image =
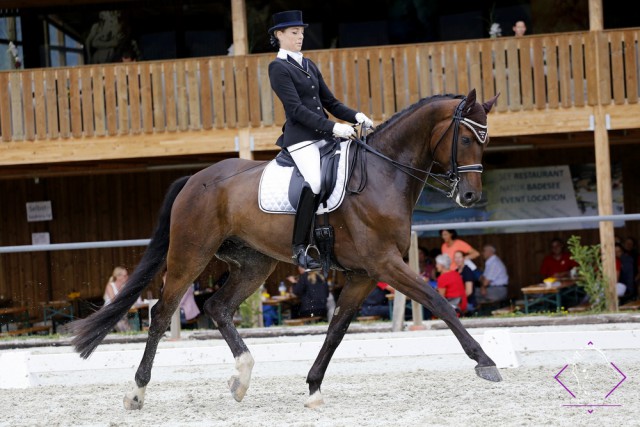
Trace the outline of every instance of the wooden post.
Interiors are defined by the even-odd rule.
[[[233,46],[233,56],[242,55],[248,55],[247,30],[246,9],[245,0],[231,0],[232,18]]]
[[[418,241],[416,232],[412,231],[411,234],[411,244],[409,252],[409,265],[416,273],[418,276],[420,273],[419,258]],[[422,305],[416,301],[412,300],[412,310],[413,324],[410,329],[414,330],[421,329],[425,329],[423,323],[423,314]]]
[[[603,30],[602,0],[589,0],[589,8],[590,30],[595,39],[595,47],[596,71],[597,105],[594,109],[594,121],[595,125],[594,134],[598,206],[599,215],[609,215],[613,214],[610,149],[606,121],[607,118],[602,103],[600,67],[602,63],[600,56],[601,50],[601,39],[597,33]],[[618,311],[618,302],[616,286],[617,278],[615,263],[614,232],[613,222],[608,221],[599,223],[599,228],[604,276],[608,281],[606,292],[608,296],[607,310]]]

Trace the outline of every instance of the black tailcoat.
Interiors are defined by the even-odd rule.
[[[303,58],[302,67],[288,55],[287,60],[277,58],[269,64],[269,74],[271,86],[274,91],[283,104],[287,120],[283,129],[284,134],[276,143],[283,148],[303,141],[324,139],[331,136],[335,122],[329,120],[325,109],[338,118],[352,123],[356,122],[355,116],[357,112],[349,108],[336,99],[324,81],[322,75],[315,64],[310,59]]]

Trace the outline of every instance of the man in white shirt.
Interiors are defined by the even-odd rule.
[[[506,300],[508,291],[508,283],[509,279],[505,265],[496,254],[496,248],[492,245],[488,244],[483,247],[483,256],[485,260],[485,268],[483,274],[480,279],[481,283],[479,302],[490,302]]]

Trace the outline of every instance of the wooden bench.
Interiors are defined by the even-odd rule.
[[[34,326],[26,328],[11,330],[2,334],[4,336],[5,336],[28,335],[39,332],[47,331],[48,335],[50,333],[51,327],[46,325],[40,325],[38,326]]]
[[[362,322],[372,322],[377,321],[381,319],[381,316],[377,315],[374,315],[370,316],[360,316],[356,318],[357,321]]]
[[[570,307],[566,310],[570,313],[576,313],[588,311],[591,307],[592,306],[588,303],[584,303],[576,306]]]
[[[637,301],[632,301],[625,304],[619,307],[619,310],[636,310],[640,309],[640,300],[635,300]]]
[[[305,318],[289,319],[284,320],[284,325],[289,326],[297,326],[314,323],[319,321],[322,319],[319,317],[303,317]]]

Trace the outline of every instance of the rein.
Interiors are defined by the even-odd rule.
[[[486,140],[486,127],[461,116],[466,104],[466,96],[456,108],[451,122],[436,143],[431,153],[431,158],[435,159],[435,152],[449,130],[453,125],[453,136],[451,154],[451,169],[444,173],[435,173],[431,172],[434,163],[442,166],[433,159],[426,170],[401,163],[385,155],[366,143],[366,134],[362,133],[362,140],[355,137],[351,139],[361,148],[389,162],[402,172],[450,198],[452,198],[456,192],[461,173],[483,173],[483,168],[482,164],[458,165],[457,160],[457,142],[461,123],[472,130],[482,145]],[[362,181],[356,190],[347,189],[351,193],[360,193],[366,185],[366,156],[358,162],[361,171]],[[352,159],[348,182],[350,181],[355,165],[358,160],[358,154],[360,150],[356,150]],[[473,126],[484,128],[483,139],[473,127]],[[421,178],[413,173],[424,174],[425,178]],[[429,182],[429,178],[433,179],[438,185]]]

